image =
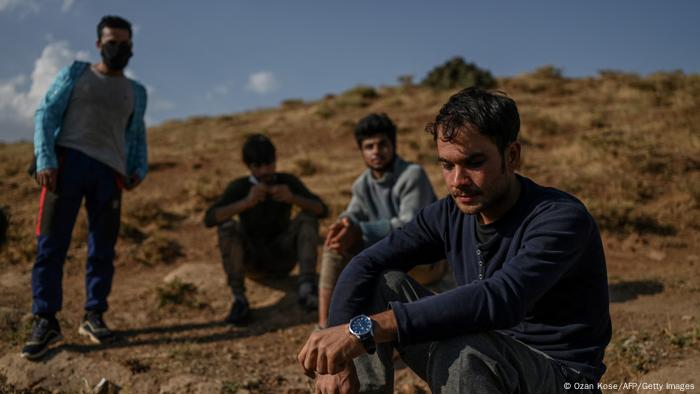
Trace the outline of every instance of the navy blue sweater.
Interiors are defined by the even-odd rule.
[[[450,263],[458,285],[455,289],[410,303],[391,302],[398,324],[398,343],[402,345],[438,340],[461,334],[498,330],[505,333],[598,381],[604,372],[603,355],[611,336],[607,276],[603,247],[597,225],[583,204],[573,196],[555,189],[543,187],[524,177],[518,176],[522,186],[520,196],[514,207],[494,224],[498,234],[485,245],[478,244],[475,233],[475,216],[463,214],[449,196],[422,209],[414,220],[355,257],[341,274],[334,292],[329,319],[331,325],[346,323],[353,316],[365,312],[377,279],[383,271],[390,269],[409,270],[417,264],[429,263],[444,258]]]

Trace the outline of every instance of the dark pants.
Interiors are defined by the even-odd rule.
[[[76,150],[61,148],[59,154],[60,161],[55,192],[50,192],[47,188],[42,189],[36,229],[38,243],[36,260],[32,269],[33,315],[53,315],[62,308],[62,286],[63,266],[69,247],[73,228],[84,197],[88,216],[88,252],[85,277],[86,297],[85,309],[102,312],[108,309],[107,299],[111,290],[114,267],[115,246],[119,231],[121,202],[121,190],[117,183],[118,174],[112,168]]]
[[[433,393],[536,393],[599,392],[596,390],[573,390],[574,383],[589,383],[586,379],[540,351],[497,331],[490,331],[481,333],[461,335],[437,341],[396,348],[404,362],[417,374],[428,383]],[[361,386],[361,393],[392,393],[393,379],[392,343],[385,343],[378,346],[376,353],[371,356],[366,354],[354,360]],[[383,312],[390,301],[410,302],[435,294],[421,286],[407,274],[397,271],[387,271],[378,282],[369,313]]]
[[[270,238],[257,238],[248,236],[238,221],[231,220],[218,227],[219,246],[222,257],[222,262],[227,275],[228,283],[234,295],[243,295],[245,291],[244,282],[245,276],[255,279],[286,276],[293,268],[298,260],[300,268],[299,281],[304,282],[311,281],[315,282],[319,223],[317,218],[309,213],[300,212],[282,233]]]

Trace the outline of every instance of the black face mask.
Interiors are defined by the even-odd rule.
[[[132,55],[131,46],[129,43],[117,43],[109,42],[102,45],[101,54],[103,62],[110,70],[123,70],[127,65],[129,60]]]

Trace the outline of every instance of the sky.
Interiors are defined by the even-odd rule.
[[[649,1],[645,0],[530,1],[514,0],[469,1],[359,0],[350,1],[270,0],[248,1],[219,0],[0,0],[0,141],[10,142],[33,139],[33,113],[57,72],[75,59],[98,62],[101,56],[95,47],[97,22],[105,14],[119,15],[131,21],[134,29],[134,54],[126,73],[146,85],[150,97],[146,119],[149,126],[171,119],[225,114],[276,106],[284,99],[316,100],[329,93],[338,93],[358,85],[395,85],[400,75],[412,75],[417,83],[434,67],[457,55],[499,76],[510,76],[532,71],[544,65],[554,65],[570,77],[592,76],[604,68],[646,74],[658,71],[682,70],[687,73],[700,73],[700,0]]]

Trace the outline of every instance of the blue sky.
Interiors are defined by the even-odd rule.
[[[431,68],[457,55],[492,71],[497,76],[516,75],[549,63],[562,69],[568,77],[595,75],[600,69],[615,69],[645,74],[656,71],[681,69],[687,73],[700,73],[700,1],[591,0],[587,1],[364,1],[251,1],[119,0],[0,0],[0,141],[32,140],[32,113],[56,72],[76,58],[98,62],[95,26],[103,14],[120,14],[134,24],[134,56],[127,71],[149,88],[148,124],[156,124],[167,119],[230,113],[277,105],[286,98],[318,99],[325,94],[343,91],[358,84],[393,85],[399,75],[410,74],[419,82]]]

